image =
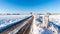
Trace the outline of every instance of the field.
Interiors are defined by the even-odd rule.
[[[0,28],[8,25],[16,22],[21,20],[30,16],[31,15],[0,15]]]

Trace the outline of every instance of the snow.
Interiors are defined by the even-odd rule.
[[[55,30],[55,34],[57,34],[58,33],[59,34],[58,32],[60,28],[59,29],[54,27],[54,26],[51,22],[51,24],[48,22],[50,26],[51,25],[49,28],[45,28],[41,27],[42,23],[40,22],[45,20],[43,20],[44,17],[44,15],[35,16],[34,14],[34,16],[33,26],[32,29],[33,29],[32,34],[54,34],[53,30],[54,32]],[[59,25],[60,27],[60,15],[50,15],[49,17],[49,21],[52,21],[55,25]],[[43,18],[39,18],[42,16]],[[40,20],[41,20],[42,21],[40,21]],[[43,22],[43,23],[44,23],[45,22]],[[52,28],[52,26],[53,26],[53,27]]]
[[[49,18],[49,20],[54,22],[55,24],[60,25],[60,15],[50,15]]]
[[[53,32],[52,31],[48,29],[44,29],[44,31],[40,34],[53,34]]]
[[[32,28],[33,28],[34,34],[36,33],[36,34],[53,34],[53,33],[51,29],[54,27],[56,29],[56,31],[60,29],[58,28],[57,29],[54,27],[54,25],[50,24],[51,25],[50,28],[42,28],[41,25],[42,24],[41,21],[43,21],[43,18],[40,18],[40,17],[39,18],[34,17],[34,24]],[[3,16],[3,15],[0,15],[0,28],[4,27],[3,27],[16,22],[16,21],[19,21],[31,15],[5,15]],[[60,15],[51,15],[49,16],[49,21],[52,21],[54,24],[56,24],[56,25],[60,26]],[[39,15],[41,16],[44,17],[44,15]],[[40,20],[42,20],[40,21]],[[53,27],[52,27],[53,26]]]
[[[4,27],[8,25],[19,21],[30,16],[31,15],[0,15],[0,28]]]

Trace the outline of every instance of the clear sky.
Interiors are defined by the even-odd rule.
[[[0,0],[0,13],[30,13],[28,12],[41,13],[49,12],[52,13],[60,13],[60,0]]]

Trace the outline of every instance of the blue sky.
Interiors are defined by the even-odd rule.
[[[60,0],[0,0],[0,13],[30,13],[28,12],[41,13],[49,12],[52,13],[60,13]]]

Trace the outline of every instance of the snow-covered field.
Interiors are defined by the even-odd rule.
[[[58,33],[59,34],[60,34],[60,15],[50,15],[49,18],[49,20],[53,22],[55,24],[52,25],[56,30]]]
[[[8,25],[16,22],[21,20],[30,16],[31,15],[0,15],[0,28]]]
[[[49,15],[49,18],[48,16],[49,21],[51,21],[58,25],[60,25],[60,15]],[[44,19],[43,19],[45,15],[39,15],[37,19],[39,19],[44,21]],[[42,16],[42,19],[41,18]]]
[[[60,25],[60,15],[50,15],[49,18],[50,21],[52,21],[56,22],[57,25]]]
[[[33,30],[33,31],[31,31],[32,32],[32,34],[59,34],[60,33],[60,15],[49,15],[49,18],[48,17],[49,21],[53,22],[53,24],[48,24],[52,26],[49,26],[48,28],[45,28],[40,25],[46,26],[43,23],[46,23],[44,22],[44,15],[35,15],[34,21],[33,21],[33,25],[31,30]],[[47,19],[47,18],[46,19]],[[48,21],[48,20],[47,21]],[[43,21],[43,22],[42,21]],[[42,23],[41,22],[42,22]],[[49,23],[49,22],[48,23]],[[48,26],[48,25],[47,25]]]

